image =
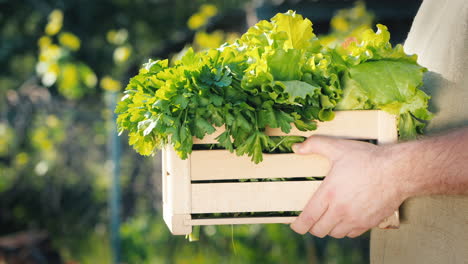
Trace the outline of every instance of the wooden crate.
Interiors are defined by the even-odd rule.
[[[319,155],[273,154],[264,154],[264,160],[259,164],[255,164],[246,156],[239,157],[226,150],[194,150],[187,160],[181,160],[171,148],[167,148],[162,151],[163,215],[164,219],[170,230],[175,235],[185,235],[191,233],[192,226],[201,225],[288,223],[294,222],[295,217],[276,216],[272,217],[243,217],[192,219],[192,214],[254,212],[301,211],[322,181],[279,181],[239,182],[238,179],[250,179],[322,177],[326,175],[330,168],[329,160]],[[383,111],[370,110],[360,111],[338,111],[333,121],[318,123],[318,130],[305,132],[294,129],[287,135],[305,136],[322,135],[352,139],[375,140],[380,144],[396,142],[398,138],[395,117]],[[384,220],[378,227],[384,228],[399,228],[399,215],[396,211],[392,216]],[[201,140],[194,138],[194,144],[205,144],[218,143],[215,139],[223,130],[219,130]],[[267,134],[271,136],[281,136],[286,135],[278,129],[268,129]]]

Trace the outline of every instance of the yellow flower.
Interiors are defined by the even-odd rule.
[[[46,48],[53,43],[52,42],[52,41],[50,37],[46,36],[42,36],[40,39],[39,37],[38,44],[41,49],[45,49]]]
[[[131,48],[128,46],[122,46],[115,49],[113,54],[113,58],[116,63],[122,63],[128,60],[132,52]]]
[[[337,16],[332,18],[331,23],[332,28],[338,31],[345,32],[349,30],[349,23],[342,17]]]
[[[128,36],[128,31],[125,29],[121,29],[117,30],[111,30],[107,32],[106,37],[108,42],[115,45],[120,45],[124,43],[127,40]]]
[[[236,41],[236,40],[240,38],[240,35],[238,33],[234,32],[229,32],[231,33],[227,33],[225,37],[225,42],[232,43]]]
[[[109,91],[117,91],[121,90],[121,84],[119,81],[115,80],[109,76],[106,76],[101,79],[100,84],[103,89]]]
[[[58,127],[58,126],[60,122],[58,118],[54,115],[48,115],[46,119],[46,123],[48,127],[54,128]]]
[[[74,34],[67,32],[65,32],[60,34],[58,39],[61,45],[62,45],[69,48],[70,49],[75,51],[79,49],[80,47],[80,39],[76,36]]]
[[[42,78],[41,80],[44,85],[49,86],[53,85],[55,83],[60,72],[60,69],[57,63],[56,64],[55,62],[50,64],[46,63],[42,64],[38,64],[39,67],[39,65],[44,69],[38,69],[38,73],[42,74]]]
[[[67,98],[72,99],[78,98],[81,94],[81,89],[82,89],[79,85],[79,73],[78,69],[76,65],[71,63],[68,63],[64,65],[63,64],[58,85],[59,92]]]
[[[18,154],[17,154],[15,158],[14,163],[19,166],[22,166],[28,163],[29,159],[29,155],[27,153],[23,152],[22,152]]]
[[[42,126],[35,129],[32,134],[31,138],[31,142],[32,142],[34,147],[42,151],[48,151],[52,150],[54,146],[52,141],[51,140],[51,136],[47,127]]]
[[[62,11],[58,9],[54,9],[49,15],[49,20],[56,21],[61,21],[59,22],[63,21],[63,15]]]
[[[367,15],[368,15],[365,5],[365,3],[361,1],[357,1],[359,2],[356,2],[355,6],[352,10],[354,11],[356,17],[358,18],[363,17]]]
[[[187,23],[188,27],[193,30],[194,30],[198,29],[206,24],[208,20],[208,17],[198,13],[196,13],[190,17]]]
[[[218,12],[218,10],[216,6],[211,4],[205,4],[200,7],[200,13],[206,15],[204,16],[210,17],[215,16]]]
[[[47,72],[50,72],[56,74],[54,75],[58,75],[60,71],[59,65],[57,63],[53,63],[49,65],[47,69]]]
[[[85,82],[86,86],[91,87],[91,88],[95,86],[97,82],[97,78],[95,74],[91,71],[90,71],[84,74],[84,84]]]
[[[63,14],[61,10],[55,9],[50,13],[49,18],[48,24],[46,26],[45,30],[46,34],[51,36],[56,34],[61,30],[63,21]]]
[[[61,49],[58,45],[54,44],[52,44],[41,50],[39,58],[40,61],[45,61],[56,60],[60,57],[61,53]]]
[[[195,34],[194,40],[194,44],[203,49],[208,48],[216,48],[220,46],[223,42],[224,38],[224,35],[222,31],[217,30],[211,33],[210,34],[202,31]]]

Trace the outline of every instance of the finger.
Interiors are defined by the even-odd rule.
[[[302,212],[290,226],[294,231],[300,234],[304,234],[308,232],[312,226],[316,223],[325,212],[327,210],[328,204],[325,199],[322,199],[321,190],[324,188],[319,188],[308,202]]]
[[[354,238],[359,236],[361,235],[367,231],[367,229],[355,229],[353,230],[346,235],[346,236],[350,238]]]
[[[340,239],[343,238],[349,234],[352,229],[349,225],[342,221],[341,221],[330,231],[329,235],[332,237]]]
[[[311,153],[322,155],[332,160],[336,160],[336,159],[343,151],[341,146],[344,140],[329,137],[321,136],[312,136],[302,143],[294,144],[292,148],[296,154],[313,154]]]
[[[333,211],[329,210],[327,210],[327,211],[312,227],[309,232],[313,235],[322,238],[329,234],[331,231],[341,220]]]

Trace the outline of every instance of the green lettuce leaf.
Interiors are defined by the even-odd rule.
[[[420,90],[425,69],[417,64],[415,55],[407,55],[400,44],[392,48],[389,30],[384,25],[377,25],[377,31],[364,30],[361,36],[347,45],[333,48],[321,46],[313,31],[311,22],[291,10],[283,14],[278,14],[269,21],[260,21],[232,44],[224,44],[218,48],[197,52],[189,47],[179,61],[169,64],[167,60],[150,60],[128,84],[124,96],[116,109],[119,132],[128,131],[130,144],[141,154],[150,155],[167,144],[171,144],[181,158],[187,158],[192,151],[193,137],[201,138],[214,132],[217,127],[225,126],[226,130],[217,138],[219,145],[237,154],[250,156],[255,164],[262,160],[262,153],[276,150],[289,151],[291,143],[303,140],[297,137],[273,139],[265,134],[265,127],[279,128],[286,133],[290,132],[293,124],[300,130],[304,131],[317,129],[316,121],[328,121],[333,119],[337,110],[381,109],[398,116],[398,125],[401,139],[412,138],[421,133],[426,121],[433,117],[427,109],[429,96]]]
[[[427,70],[419,65],[405,61],[380,60],[378,61],[370,61],[351,67],[345,78],[343,79],[344,89],[343,99],[336,105],[336,110],[369,109],[381,109],[395,115],[405,115],[405,117],[401,117],[399,122],[400,130],[400,135],[405,138],[412,138],[416,135],[415,131],[419,129],[422,125],[421,121],[416,122],[415,117],[427,120],[431,118],[431,114],[426,110],[429,98],[425,93],[418,89],[422,84],[423,73]]]
[[[272,18],[272,22],[276,25],[276,32],[283,32],[287,34],[287,38],[286,36],[285,39],[283,48],[287,50],[290,49],[298,50],[310,48],[313,45],[311,40],[315,38],[315,35],[312,30],[312,23],[309,19],[305,19],[301,16],[292,11],[287,12],[281,15],[281,13]]]
[[[290,103],[294,103],[297,98],[305,99],[308,96],[312,97],[314,94],[320,90],[320,87],[312,85],[308,83],[300,81],[294,80],[292,81],[286,81],[280,82],[285,85],[284,86],[284,92],[288,95],[288,99]]]

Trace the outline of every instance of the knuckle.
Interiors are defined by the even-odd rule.
[[[327,201],[332,201],[334,200],[336,196],[336,192],[332,189],[328,190],[327,190],[324,195]]]
[[[344,204],[340,203],[342,204],[337,204],[334,208],[335,214],[338,216],[344,217],[348,215],[349,211],[349,209],[348,205]]]
[[[363,221],[358,217],[354,216],[350,216],[349,218],[348,216],[348,221],[352,227],[353,226],[355,228],[361,228],[362,224],[363,226]]]
[[[326,236],[326,235],[321,229],[317,227],[313,227],[309,232],[311,234],[317,237],[322,238]]]
[[[310,224],[310,223],[314,223],[318,220],[312,213],[308,212],[303,212],[302,217],[303,222]]]

